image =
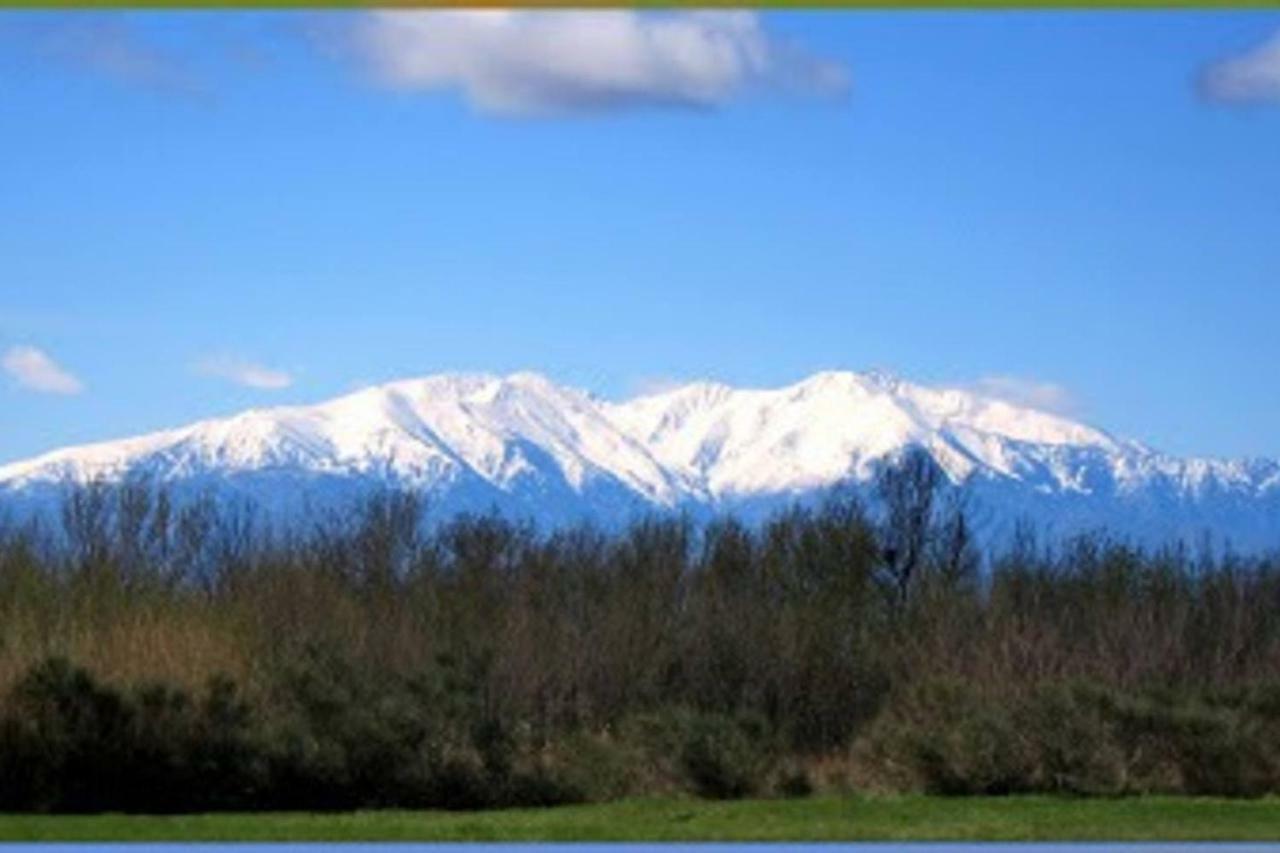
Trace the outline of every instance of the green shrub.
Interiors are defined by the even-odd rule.
[[[272,804],[276,808],[360,808],[389,807],[426,799],[431,785],[420,767],[432,736],[439,737],[439,725],[432,715],[433,709],[413,693],[406,681],[363,671],[334,650],[311,647],[282,677],[282,691],[277,700],[285,711],[274,727],[272,739],[278,745],[270,755]]]
[[[1120,692],[1083,684],[1047,684],[1023,694],[990,696],[955,681],[924,684],[898,699],[892,711],[876,724],[862,753],[883,769],[904,766],[916,786],[939,794],[994,794],[1029,792],[1087,795],[1114,795],[1155,792],[1200,795],[1255,796],[1280,789],[1280,752],[1269,716],[1252,709],[1270,710],[1266,701],[1211,705],[1195,694]]]
[[[808,772],[802,767],[790,767],[782,773],[777,780],[775,786],[778,794],[784,797],[796,799],[810,797],[814,792],[814,784]]]
[[[1030,771],[1026,787],[1031,790],[1074,795],[1115,795],[1127,793],[1133,784],[1131,759],[1122,740],[1118,739],[1115,723],[1108,714],[1109,698],[1105,692],[1080,684],[1054,684],[1039,688],[1012,704],[1012,722],[1030,752]]]
[[[1280,754],[1277,750],[1274,726],[1268,725],[1267,717],[1254,712],[1255,707],[1266,709],[1265,703],[1257,706],[1241,703],[1234,707],[1206,702],[1199,696],[1166,695],[1126,697],[1112,706],[1120,736],[1131,742],[1140,743],[1151,753],[1159,755],[1176,776],[1177,780],[1164,786],[1177,792],[1196,795],[1257,796],[1280,789]]]
[[[236,696],[234,685],[225,680],[214,680],[200,703],[176,687],[154,684],[123,691],[101,684],[88,672],[56,657],[34,667],[17,683],[5,701],[0,740],[0,808],[82,812],[110,810],[155,812],[249,807],[260,792],[262,761],[252,735],[247,708]]]
[[[599,733],[579,731],[567,734],[549,746],[547,757],[551,770],[567,789],[590,801],[606,801],[633,795],[650,794],[676,787],[667,776],[656,770],[654,758],[637,739],[630,739],[622,732]]]
[[[736,799],[755,793],[767,769],[763,727],[754,721],[745,722],[723,714],[701,714],[694,718],[685,736],[680,755],[684,770],[695,792],[702,796],[717,799]]]
[[[236,684],[228,678],[217,676],[210,681],[196,720],[188,758],[192,778],[205,792],[202,807],[207,810],[232,810],[258,807],[267,776],[267,757],[261,741],[253,708],[240,694]],[[175,808],[190,808],[184,803],[175,804]]]
[[[553,806],[584,802],[590,799],[587,791],[571,778],[544,764],[533,763],[512,773],[499,789],[501,807],[516,807],[521,808]]]
[[[499,800],[492,788],[491,779],[485,772],[481,762],[474,754],[458,754],[445,757],[428,765],[423,780],[423,798],[413,805],[420,807],[453,810],[472,810],[494,806]]]
[[[923,683],[897,697],[896,705],[873,726],[869,736],[872,742],[871,752],[890,765],[904,768],[918,786],[931,793],[950,795],[1015,793],[1030,788],[1031,770],[1024,746],[1005,705],[960,682],[942,680]]]
[[[12,799],[9,808],[68,811],[100,811],[115,805],[121,797],[128,798],[128,767],[133,729],[132,713],[123,696],[97,683],[90,674],[62,659],[51,659],[31,669],[14,687],[6,702],[3,775],[18,780],[7,794]]]

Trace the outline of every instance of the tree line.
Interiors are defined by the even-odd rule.
[[[920,790],[946,794],[1046,792],[1101,796],[1159,792],[1248,796],[1280,792],[1280,559],[1174,545],[1146,551],[1100,533],[1049,546],[1026,527],[997,549],[979,549],[960,493],[947,488],[928,457],[914,453],[880,473],[874,501],[836,493],[820,504],[788,508],[759,525],[654,515],[617,531],[584,525],[547,531],[494,516],[466,515],[426,528],[422,500],[410,493],[381,492],[306,529],[270,530],[250,507],[176,499],[143,481],[81,487],[66,496],[56,523],[0,523],[0,811],[197,811],[221,809],[472,808],[557,803],[679,791],[708,797],[801,796],[817,790]]]

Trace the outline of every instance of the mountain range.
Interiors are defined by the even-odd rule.
[[[867,488],[879,467],[915,447],[928,453],[953,483],[965,489],[979,527],[998,533],[1027,520],[1052,537],[1100,527],[1145,544],[1205,536],[1248,550],[1280,547],[1280,462],[1265,459],[1227,460],[1175,457],[1061,416],[965,389],[924,387],[884,373],[823,372],[783,388],[751,390],[703,381],[617,403],[532,375],[445,374],[375,386],[316,405],[259,409],[134,438],[63,449],[0,467],[0,505],[20,512],[50,504],[71,484],[141,475],[171,485],[175,491],[202,490],[248,498],[273,513],[289,517],[384,486],[419,489],[437,519],[462,511],[497,511],[551,526],[589,518],[608,527],[654,511],[686,511],[698,518],[727,512],[754,519],[788,504],[816,499],[836,487]]]

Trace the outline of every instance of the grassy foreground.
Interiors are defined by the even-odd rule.
[[[1046,797],[958,798],[902,796],[878,798],[834,798],[716,802],[669,799],[632,800],[599,805],[470,813],[390,811],[319,814],[306,813],[208,814],[180,816],[80,815],[0,815],[0,841],[324,841],[694,841],[1009,840],[1280,840],[1280,799],[1232,800],[1211,798],[1151,797],[1116,799],[1073,799]]]

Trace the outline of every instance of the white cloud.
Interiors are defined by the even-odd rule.
[[[1212,100],[1234,103],[1267,102],[1280,102],[1280,31],[1268,40],[1243,54],[1227,58],[1207,68],[1203,73],[1200,80],[1201,91]]]
[[[293,376],[288,372],[263,366],[246,360],[228,356],[218,356],[201,360],[195,366],[196,371],[203,375],[224,379],[245,387],[261,390],[281,390],[293,384]]]
[[[15,346],[8,349],[0,361],[0,365],[21,387],[44,393],[71,395],[77,394],[84,390],[83,382],[62,367],[42,350],[31,346]]]
[[[472,105],[487,112],[518,116],[586,113],[639,106],[717,107],[755,86],[781,86],[804,91],[842,91],[849,83],[844,66],[809,56],[766,35],[757,15],[748,12],[522,11],[498,10],[437,10],[429,11],[381,11],[368,14],[357,24],[350,46],[380,84],[404,90],[460,89]]]
[[[1065,388],[1055,383],[1010,376],[999,375],[985,377],[974,383],[972,387],[976,392],[1017,405],[1063,414],[1073,413],[1078,407],[1077,399]]]

